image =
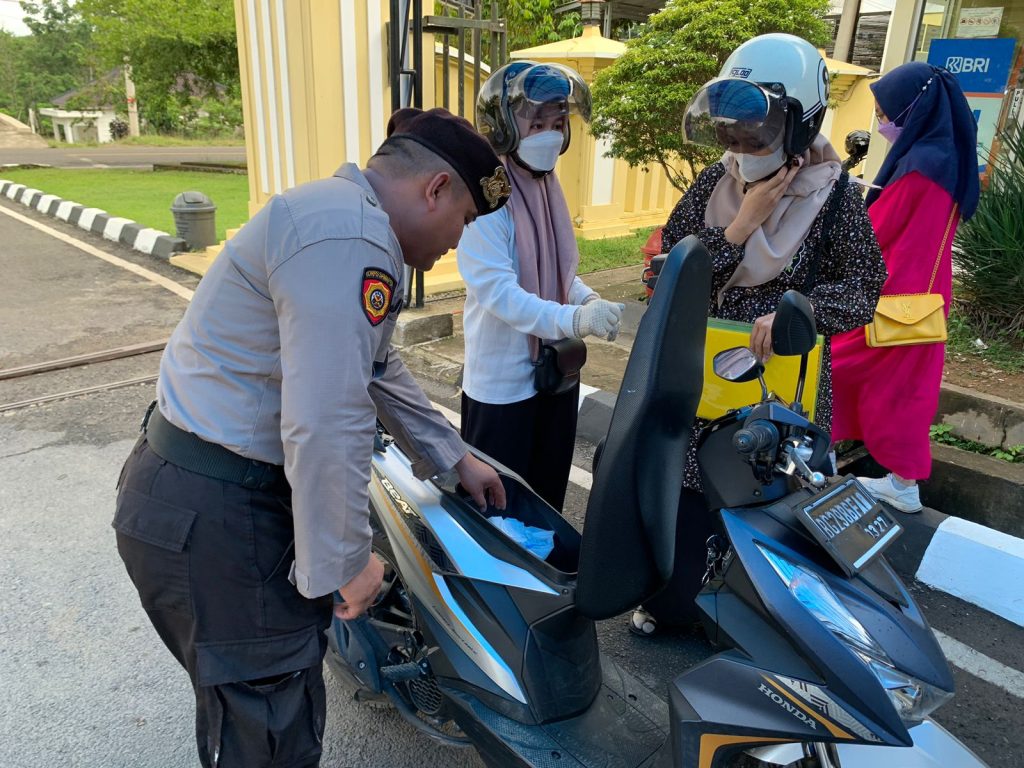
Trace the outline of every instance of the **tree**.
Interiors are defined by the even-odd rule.
[[[823,19],[829,0],[670,0],[664,9],[650,18],[637,37],[627,42],[627,50],[615,63],[599,73],[592,88],[594,108],[590,132],[611,142],[610,154],[635,166],[659,163],[672,184],[684,192],[700,168],[720,157],[721,151],[684,143],[681,130],[682,120],[688,102],[705,82],[717,76],[728,55],[741,43],[757,35],[773,32],[792,33],[822,47],[828,41],[828,28]]]
[[[506,20],[507,48],[510,51],[518,50],[574,37],[579,33],[579,13],[554,13],[557,7],[564,4],[565,0],[499,0],[500,16]]]
[[[240,93],[237,45],[233,0],[207,0],[198,3],[193,0],[78,0],[75,7],[93,27],[96,45],[108,66],[119,66],[126,60],[131,62],[141,111],[150,125],[161,129],[178,128],[182,115],[187,113],[197,99],[201,101],[225,92],[231,95]]]
[[[91,80],[95,72],[91,41],[91,31],[78,15],[69,0],[23,0],[21,6],[26,15],[25,22],[33,34],[17,38],[4,32],[0,37],[0,107],[26,123],[28,108],[51,103],[52,99],[69,90],[79,87]]]

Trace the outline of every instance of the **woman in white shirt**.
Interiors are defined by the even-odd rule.
[[[458,248],[458,265],[467,288],[464,322],[466,348],[462,403],[462,439],[519,473],[553,508],[562,509],[574,449],[579,393],[578,384],[562,394],[538,394],[534,384],[534,365],[543,341],[598,335],[612,341],[617,333],[623,305],[603,300],[576,275],[579,257],[573,227],[562,190],[553,171],[557,158],[570,144],[569,114],[590,120],[590,91],[578,74],[566,66],[519,61],[495,71],[482,87],[477,104],[477,128],[487,137],[505,166],[512,193],[508,205],[466,227]]]

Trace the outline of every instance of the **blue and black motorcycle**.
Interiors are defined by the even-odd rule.
[[[852,477],[829,479],[829,436],[810,423],[797,395],[791,404],[763,391],[762,402],[731,412],[706,429],[698,452],[707,496],[718,512],[721,535],[698,603],[708,636],[720,652],[667,683],[664,695],[649,690],[599,651],[594,622],[627,612],[660,589],[674,572],[676,514],[690,430],[701,394],[710,258],[700,242],[690,237],[672,249],[635,339],[593,485],[582,536],[518,477],[497,464],[509,497],[504,515],[553,534],[553,548],[545,560],[511,540],[448,478],[415,480],[408,455],[382,429],[374,457],[370,492],[375,554],[385,563],[385,584],[368,614],[354,622],[336,622],[330,633],[329,665],[356,700],[395,707],[413,727],[446,744],[475,748],[489,766],[704,768],[972,768],[985,764],[927,716],[954,694],[951,672],[921,612],[882,554],[901,527]],[[776,354],[805,356],[816,340],[813,317],[805,298],[791,291],[779,305],[772,333]],[[717,355],[714,370],[727,381],[755,380],[762,369],[749,350],[735,349]]]

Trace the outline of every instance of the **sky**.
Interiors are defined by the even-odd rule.
[[[29,30],[22,21],[24,14],[19,2],[16,0],[0,0],[0,28],[10,32],[16,35],[24,35],[29,34]]]

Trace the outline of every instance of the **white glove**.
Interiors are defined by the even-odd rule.
[[[573,333],[578,338],[594,335],[603,337],[612,342],[617,337],[624,304],[611,302],[601,299],[597,299],[577,308],[573,317]]]

